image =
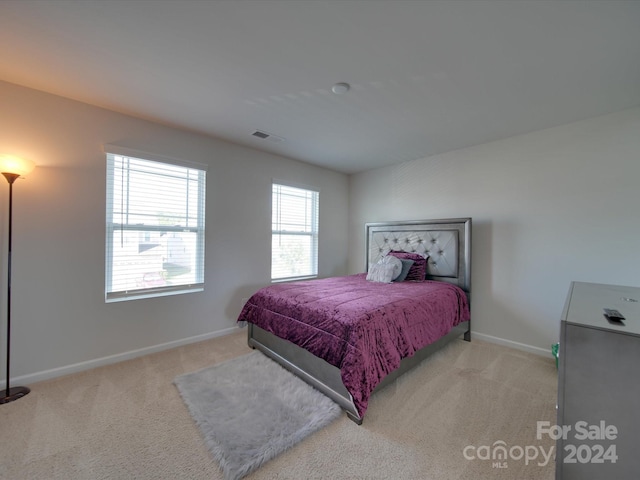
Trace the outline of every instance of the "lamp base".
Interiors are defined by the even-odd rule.
[[[5,389],[0,390],[0,395],[4,395],[0,399],[0,404],[4,404],[9,403],[23,397],[29,393],[30,389],[26,387],[13,387],[9,389],[7,396],[7,390]]]

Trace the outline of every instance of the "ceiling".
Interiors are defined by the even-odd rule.
[[[0,0],[0,79],[154,121],[199,132],[346,173],[352,173],[429,156],[640,105],[640,1],[520,1],[494,0],[396,1],[269,0],[195,1],[191,0],[65,1]],[[339,96],[330,91],[335,82],[349,82],[351,90]],[[258,130],[274,135],[264,140],[251,135]]]

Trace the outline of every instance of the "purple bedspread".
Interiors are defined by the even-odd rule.
[[[377,283],[365,281],[366,274],[278,284],[263,288],[254,294],[245,305],[237,320],[252,323],[307,350],[340,369],[343,383],[352,396],[360,417],[364,415],[371,392],[385,376],[399,367],[401,359],[413,355],[416,351],[446,335],[454,326],[469,319],[470,315],[466,296],[462,289],[448,283],[429,281],[421,282]]]

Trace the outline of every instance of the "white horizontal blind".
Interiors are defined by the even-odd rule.
[[[318,228],[319,195],[317,191],[274,183],[272,189],[272,261],[271,274],[272,280],[281,280],[317,276]]]
[[[111,300],[171,294],[202,289],[204,280],[205,186],[206,172],[202,169],[115,154],[107,152],[106,244],[106,300]]]

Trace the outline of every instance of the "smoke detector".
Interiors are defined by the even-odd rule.
[[[334,94],[338,94],[338,95],[346,93],[350,88],[350,85],[347,83],[341,82],[333,85],[331,89]]]

